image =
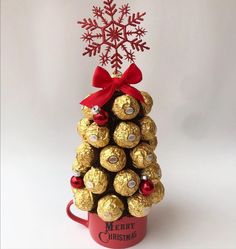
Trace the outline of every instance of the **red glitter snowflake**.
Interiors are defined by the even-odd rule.
[[[113,68],[116,74],[123,64],[122,58],[130,62],[134,62],[135,58],[134,51],[143,51],[149,48],[141,38],[148,32],[143,28],[138,25],[144,20],[145,12],[142,13],[130,14],[130,8],[129,4],[124,4],[118,9],[113,1],[114,0],[105,0],[103,8],[95,6],[94,5],[92,11],[94,15],[94,19],[89,18],[85,18],[81,21],[77,22],[87,31],[82,35],[81,39],[88,44],[84,51],[83,55],[95,56],[99,54],[101,64],[105,66],[110,63],[112,68]],[[101,51],[103,47],[103,51]]]

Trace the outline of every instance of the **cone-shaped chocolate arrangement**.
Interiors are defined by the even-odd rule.
[[[114,221],[125,215],[131,215],[137,217],[142,217],[147,215],[152,205],[160,202],[164,195],[164,188],[161,182],[161,170],[154,151],[157,145],[157,128],[155,123],[149,115],[151,111],[153,103],[152,97],[146,92],[142,91],[143,101],[138,101],[133,97],[116,89],[111,99],[103,107],[95,106],[91,108],[82,105],[82,110],[84,117],[78,123],[77,129],[83,141],[77,150],[76,157],[73,167],[74,175],[71,180],[72,189],[74,194],[75,204],[79,209],[91,212],[95,212],[105,221]]]

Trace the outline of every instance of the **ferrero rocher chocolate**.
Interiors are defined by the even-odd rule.
[[[148,215],[150,211],[150,209],[152,205],[151,199],[150,198],[143,195],[139,193],[133,196],[129,197],[127,201],[128,205],[128,209],[131,215],[135,216],[136,217],[143,217]]]
[[[141,137],[140,133],[140,129],[135,123],[131,122],[120,122],[115,129],[113,136],[115,143],[121,147],[128,148],[132,148],[136,146],[139,142]]]
[[[81,107],[84,117],[90,119],[88,120],[93,120],[93,114],[92,109],[89,108],[85,106],[82,106],[82,109]]]
[[[149,144],[142,142],[144,143],[142,143],[138,145],[134,148],[133,149],[130,154],[133,163],[135,167],[142,169],[145,168],[150,165],[156,161],[156,156],[153,150]]]
[[[156,136],[151,139],[147,141],[152,148],[154,150],[155,150],[158,144],[158,141]]]
[[[116,220],[120,218],[123,213],[124,209],[124,205],[122,201],[115,195],[106,195],[105,197],[101,198],[98,202],[97,212],[99,217],[105,221],[107,222],[111,222]]]
[[[154,163],[152,164],[143,170],[142,170],[141,174],[142,176],[146,176],[149,179],[155,184],[157,184],[160,180],[162,175],[161,174],[161,169],[159,165],[160,164]]]
[[[109,142],[109,130],[107,127],[103,127],[99,126],[94,122],[88,128],[86,132],[86,139],[88,143],[97,148],[105,147]]]
[[[163,184],[159,181],[155,186],[154,191],[149,197],[153,204],[157,204],[158,203],[163,199],[165,192],[165,190]]]
[[[128,120],[132,119],[136,117],[140,110],[140,107],[138,102],[134,97],[127,95],[123,95],[118,97],[117,97],[114,102],[112,108],[113,113],[120,119],[123,120]]]
[[[75,194],[82,189],[74,188],[72,186],[71,190],[72,189],[73,194]]]
[[[103,167],[112,172],[117,172],[121,170],[125,167],[126,163],[126,155],[123,149],[117,146],[112,146],[113,145],[109,146],[104,147],[100,153],[100,163]]]
[[[90,120],[88,118],[84,118],[80,120],[77,125],[77,130],[80,135],[83,139],[86,139],[86,132],[88,128],[90,125]]]
[[[88,190],[95,194],[100,194],[106,191],[106,190],[108,183],[108,179],[106,173],[105,173],[99,169],[95,168],[91,168],[85,175],[83,180],[85,185]]]
[[[78,163],[78,169],[79,167],[84,168],[90,168],[95,156],[95,154],[94,150],[91,145],[86,142],[84,142],[77,148],[76,152],[76,156]]]
[[[151,96],[149,95],[150,94],[144,91],[141,91],[141,93],[144,99],[144,102],[141,102],[141,104],[143,108],[143,110],[145,115],[149,114],[152,108],[153,104],[153,100]]]
[[[150,140],[154,138],[156,134],[156,127],[155,122],[149,117],[147,116],[143,118],[139,121],[140,123],[141,134],[142,140]]]
[[[123,196],[130,196],[134,194],[138,189],[139,187],[140,179],[138,175],[133,171],[129,169],[125,170],[123,170],[116,174],[113,185],[115,189],[116,192]]]
[[[94,203],[93,196],[91,192],[84,188],[85,189],[78,189],[75,191],[74,192],[74,203],[79,209],[84,211],[88,211],[92,210]]]
[[[91,165],[88,164],[84,165],[76,159],[75,159],[72,165],[72,171],[76,173],[76,174],[85,173],[86,173],[91,166]]]

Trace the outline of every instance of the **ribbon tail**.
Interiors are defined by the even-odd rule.
[[[113,87],[108,87],[110,88],[103,89],[92,94],[80,102],[80,104],[89,107],[87,108],[91,108],[96,105],[100,107],[101,107],[105,104],[110,100],[112,96],[115,91],[115,88]]]
[[[141,102],[144,102],[144,99],[140,91],[133,87],[129,85],[123,85],[120,89],[122,92],[127,94],[133,97]]]

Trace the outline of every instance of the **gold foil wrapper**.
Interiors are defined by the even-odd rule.
[[[71,188],[74,195],[79,191],[82,189],[72,188],[74,187]]]
[[[138,189],[139,188],[140,180],[139,176],[133,171],[129,169],[127,170],[123,170],[116,174],[113,185],[116,192],[123,196],[130,196],[134,194]]]
[[[86,140],[86,132],[88,128],[90,125],[91,121],[87,118],[84,118],[80,120],[77,125],[77,130],[81,137],[85,140]]]
[[[106,174],[102,171],[96,168],[91,168],[85,175],[83,179],[85,185],[88,190],[95,194],[100,194],[106,191],[106,190],[108,183],[108,178]]]
[[[138,122],[140,122],[141,136],[142,140],[150,140],[154,138],[156,134],[156,130],[157,130],[155,122],[149,117],[147,116],[143,118]]]
[[[154,191],[149,197],[153,204],[157,204],[158,203],[164,198],[165,190],[163,184],[159,181],[155,186]]]
[[[105,221],[108,222],[116,221],[118,219],[122,216],[124,209],[124,205],[122,201],[115,195],[106,195],[105,197],[101,198],[98,202],[97,212],[99,217]]]
[[[118,124],[114,132],[113,136],[115,143],[121,147],[126,148],[132,148],[136,146],[139,142],[141,138],[140,132],[140,128],[134,123],[130,122],[120,122],[122,123]]]
[[[116,98],[113,104],[112,110],[113,112],[119,119],[124,120],[128,120],[132,119],[136,117],[140,110],[140,107],[138,102],[134,97],[127,95],[123,95]]]
[[[85,165],[81,164],[82,163],[77,161],[79,160],[75,159],[72,165],[72,171],[76,173],[86,173],[89,169],[90,167],[91,169],[91,165],[87,165],[89,164]]]
[[[153,150],[149,144],[145,143],[142,143],[138,145],[131,151],[130,155],[132,159],[133,165],[138,168],[142,169],[147,167],[156,162],[156,156]]]
[[[158,141],[156,136],[151,139],[147,141],[152,148],[154,150],[155,150],[158,144]]]
[[[142,176],[146,176],[149,179],[155,184],[157,184],[160,180],[162,176],[161,169],[159,165],[160,164],[154,163],[153,164],[143,170],[142,170],[141,174]]]
[[[141,104],[143,108],[144,114],[146,115],[150,113],[153,105],[153,100],[151,96],[149,95],[150,94],[144,91],[141,91],[141,93],[144,99],[144,102],[141,102]]]
[[[143,217],[148,215],[150,211],[152,204],[151,200],[150,198],[143,195],[139,193],[133,196],[129,197],[127,201],[128,205],[128,209],[131,215],[135,216],[136,217]]]
[[[84,116],[86,118],[90,120],[93,120],[93,116],[92,109],[89,108],[85,106],[82,106],[81,109]]]
[[[73,190],[74,194],[74,203],[76,206],[78,208],[83,211],[91,211],[93,207],[94,203],[94,201],[92,193],[86,189],[76,189],[78,190]]]
[[[117,146],[106,146],[105,149],[104,147],[100,153],[100,163],[103,167],[112,172],[117,172],[121,170],[125,167],[126,163],[126,155],[123,149]]]
[[[86,132],[86,139],[88,143],[97,148],[105,147],[109,142],[109,130],[107,127],[103,127],[99,126],[94,122],[89,127]]]
[[[73,166],[74,168],[78,168],[79,171],[84,172],[86,171],[86,169],[90,168],[95,157],[95,153],[94,150],[91,145],[86,142],[83,142],[77,149],[76,151],[77,165]]]

